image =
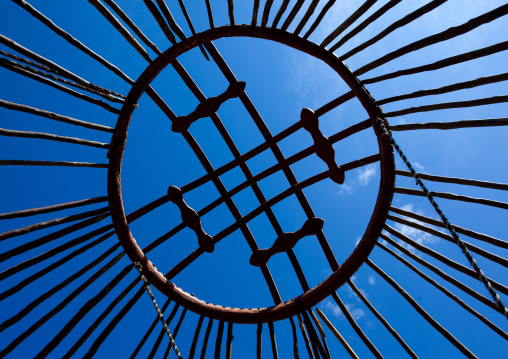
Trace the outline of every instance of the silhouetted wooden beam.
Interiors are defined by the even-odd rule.
[[[315,357],[317,358],[321,357],[324,359],[329,359],[325,350],[317,335],[316,331],[306,311],[302,311],[301,313],[306,328],[309,335],[310,342],[311,342]]]
[[[472,80],[462,82],[458,82],[450,85],[443,86],[438,88],[422,90],[402,95],[395,96],[376,101],[376,104],[381,105],[394,102],[408,99],[434,95],[442,94],[455,91],[472,88],[488,84],[500,82],[508,80],[508,73],[503,73],[495,75],[482,77]]]
[[[390,0],[383,6],[357,26],[348,33],[341,38],[337,43],[330,48],[330,51],[334,51],[340,47],[344,44],[350,39],[359,33],[369,25],[378,19],[383,15],[389,10],[402,1],[403,0]]]
[[[101,196],[103,197],[98,197],[81,200],[59,204],[43,207],[34,208],[30,209],[22,210],[14,212],[0,214],[0,220],[5,219],[10,219],[31,216],[39,214],[49,213],[71,208],[79,207],[91,204],[99,203],[107,201],[109,199],[105,196]]]
[[[282,16],[287,8],[290,1],[291,0],[283,0],[279,9],[276,15],[272,24],[272,28],[276,28]],[[260,0],[256,0],[254,1],[258,1]],[[251,24],[254,25],[256,24]]]
[[[214,24],[212,9],[210,2],[210,0],[205,0],[206,4],[208,17],[210,26],[211,30],[212,29],[215,27]]]
[[[158,55],[162,53],[153,42],[149,40],[146,36],[135,24],[125,13],[113,0],[103,0],[127,25],[144,43]]]
[[[118,249],[121,243],[116,243],[97,258],[85,266],[75,273],[67,277],[63,282],[56,284],[49,290],[31,302],[17,313],[0,324],[0,332],[2,332],[22,319],[38,306],[58,292],[93,268]],[[78,255],[83,253],[94,246],[102,242],[111,236],[106,235],[77,250],[65,258],[48,266],[44,270],[40,271],[1,294],[0,300],[4,300],[38,278],[54,269]]]
[[[458,195],[451,193],[440,192],[436,192],[430,191],[430,194],[434,197],[460,201],[485,205],[504,209],[508,209],[508,203],[491,200],[487,199],[471,197],[462,195]],[[416,196],[421,196],[426,197],[423,191],[406,188],[395,187],[395,193],[406,194]]]
[[[111,133],[114,132],[114,129],[110,127],[92,123],[79,120],[70,117],[64,116],[51,112],[43,110],[38,109],[33,107],[27,106],[6,101],[0,99],[0,106],[7,109],[12,110],[23,112],[35,115],[70,124],[87,128]]]
[[[222,342],[223,338],[224,323],[223,321],[219,321],[216,340],[215,344],[214,359],[220,359],[221,347]]]
[[[296,326],[294,322],[293,317],[290,317],[289,320],[291,325],[293,341],[293,351],[294,357],[295,359],[299,359],[299,355],[298,344],[297,335]]]
[[[182,40],[186,38],[183,31],[182,31],[180,27],[175,20],[166,3],[164,0],[155,0],[158,5],[168,24],[172,31]],[[184,15],[185,17],[185,12]]]
[[[467,120],[444,122],[413,123],[390,126],[390,131],[406,131],[410,130],[433,129],[446,130],[462,128],[475,128],[480,127],[503,126],[508,126],[508,118],[496,118],[494,119],[472,120]]]
[[[233,0],[227,0],[228,6],[228,13],[230,21],[230,25],[233,26],[235,26],[234,9],[234,5]]]
[[[232,350],[233,332],[233,324],[232,322],[228,322],[227,331],[226,354],[225,359],[231,359],[232,354]]]
[[[303,322],[301,316],[300,318],[300,314],[297,314],[296,317],[298,320],[298,325],[300,328],[301,333],[302,331],[303,340],[305,344],[305,348],[307,349],[307,354],[309,354],[309,358],[311,359],[315,359],[315,357],[310,344],[309,336],[308,336],[304,326],[303,327]]]
[[[258,13],[259,11],[260,0],[254,0],[253,5],[253,13],[252,17],[251,26],[256,26],[257,24]]]
[[[43,161],[21,160],[0,160],[0,165],[10,165],[33,166],[52,166],[75,167],[80,167],[103,168],[108,168],[108,164],[103,164],[84,162],[77,162],[55,161]]]
[[[387,117],[396,117],[416,113],[433,111],[447,109],[463,108],[479,106],[502,103],[508,102],[508,95],[502,95],[500,96],[495,96],[491,97],[472,100],[450,102],[434,104],[430,105],[418,106],[390,112],[386,112],[385,115]]]
[[[33,266],[66,250],[82,243],[98,235],[100,235],[108,231],[113,228],[113,225],[107,225],[86,234],[75,239],[64,243],[59,246],[55,247],[50,250],[30,259],[26,260],[11,267],[5,270],[0,273],[0,281],[14,274]]]
[[[399,343],[412,359],[418,359],[418,357],[402,338],[399,334],[388,322],[374,307],[368,300],[362,292],[362,291],[358,289],[352,280],[348,280],[347,282],[351,288],[355,293],[369,309],[383,325],[388,331]]]
[[[5,251],[0,254],[0,263],[9,259],[13,257],[21,254],[38,247],[77,231],[97,223],[106,218],[110,216],[109,212],[104,213],[90,218],[57,231],[49,234],[37,239],[30,241],[11,249]]]
[[[365,334],[360,327],[356,322],[338,295],[334,292],[331,296],[335,301],[346,318],[352,327],[360,338],[369,349],[374,356],[379,359],[382,359],[383,357],[379,351]]]
[[[442,238],[452,243],[456,243],[454,239],[451,236],[434,229],[415,222],[411,221],[395,216],[389,214],[387,218],[393,221],[401,224],[407,226],[420,230],[437,237]],[[473,245],[467,242],[463,241],[464,244],[469,251],[476,253],[486,258],[495,263],[508,267],[508,259],[498,256],[487,251],[483,249]]]
[[[127,286],[108,306],[87,329],[83,335],[81,335],[71,348],[61,359],[69,359],[81,346],[90,336],[118,304],[139,282],[140,278],[138,277]],[[145,290],[142,286],[118,313],[106,326],[100,334],[96,337],[88,351],[84,354],[83,358],[93,358],[100,346],[112,331],[118,323],[127,313],[141,297]]]
[[[88,0],[89,3],[93,5],[110,24],[123,36],[125,40],[131,44],[134,49],[148,62],[152,62],[152,61],[149,55],[146,51],[139,43],[120,22],[102,3],[100,0]]]
[[[507,14],[508,12],[508,3],[501,6],[486,13],[474,18],[463,24],[458,26],[452,27],[439,33],[427,37],[412,43],[387,54],[378,59],[363,66],[354,72],[355,76],[360,76],[386,63],[404,55],[418,50],[431,45],[451,39],[466,33],[480,26],[495,20]]]
[[[452,260],[447,257],[436,252],[427,247],[420,244],[413,240],[391,227],[385,224],[384,228],[388,232],[393,235],[424,253],[438,260],[444,264],[461,272],[477,280],[478,280],[477,273],[473,270],[458,263]],[[504,294],[508,295],[508,287],[497,282],[489,278],[491,282],[492,287]]]
[[[189,27],[191,31],[192,35],[196,35],[196,31],[195,30],[193,24],[185,6],[183,0],[178,0],[179,3],[182,11]],[[209,61],[209,58],[202,44],[199,45],[200,50],[207,61]],[[165,2],[162,0],[157,0],[160,1]]]
[[[85,252],[89,249],[101,243],[112,236],[115,232],[110,232],[105,235],[86,245],[72,252],[59,260],[56,261],[43,268],[26,278],[18,282],[17,284],[0,294],[0,301],[3,300],[16,293],[28,285],[62,265],[79,255]],[[117,248],[118,246],[114,247]]]
[[[362,80],[362,84],[369,84],[395,78],[402,76],[415,74],[428,71],[432,71],[479,58],[507,50],[508,48],[508,41],[504,41],[491,46],[468,52],[440,60],[433,63],[412,68],[397,71],[384,75]]]
[[[435,273],[442,278],[453,285],[489,307],[501,313],[500,309],[498,308],[496,304],[484,296],[473,290],[468,286],[457,280],[444,272],[440,269],[424,260],[393,240],[389,237],[382,233],[380,237],[393,246],[398,250],[406,255],[410,258],[414,260]]]
[[[470,237],[504,248],[508,249],[508,242],[481,233],[475,232],[452,224],[453,229],[458,233],[464,234]],[[396,207],[390,207],[390,211],[405,216],[436,226],[443,228],[447,228],[446,227],[443,222],[411,212],[400,209]]]
[[[66,217],[51,220],[44,222],[33,224],[22,228],[16,229],[9,231],[0,234],[0,241],[10,238],[22,235],[39,230],[66,223],[72,222],[78,220],[95,216],[109,211],[109,207],[105,207],[99,209],[78,214]]]
[[[307,23],[310,17],[311,17],[315,10],[319,2],[319,0],[312,0],[307,10],[302,18],[294,31],[294,35],[299,35],[303,28]]]
[[[277,347],[275,334],[273,322],[269,322],[268,325],[270,338],[272,351],[273,359],[278,359],[278,352]]]
[[[92,90],[106,94],[113,95],[125,99],[125,96],[118,93],[97,85],[91,83],[87,81],[59,65],[36,53],[22,46],[11,39],[5,36],[0,34],[0,42],[19,53],[45,66],[45,68],[56,74],[67,78]]]
[[[88,48],[86,46],[56,25],[49,19],[24,0],[11,0],[20,6],[58,35],[65,39],[68,42],[88,55],[93,58],[100,63],[123,79],[130,84],[134,84],[134,81],[127,76],[122,71]]]
[[[200,333],[204,317],[202,314],[199,318],[198,322],[193,339],[189,352],[189,354],[188,358],[190,359],[194,359],[195,352]]]
[[[200,359],[205,359],[206,357],[206,353],[207,345],[209,338],[209,337],[213,323],[213,319],[211,318],[209,318],[207,327],[205,331],[205,334],[202,346],[201,354]]]
[[[261,27],[266,27],[268,20],[271,8],[273,4],[273,0],[266,0],[265,5],[263,12],[261,24]]]
[[[156,317],[150,326],[148,330],[147,330],[132,354],[131,353],[130,359],[134,359],[142,348],[160,320],[158,316],[156,316]],[[160,311],[164,314],[165,311],[171,302],[172,301],[168,298],[162,307]]]
[[[283,30],[287,30],[287,29],[291,24],[291,23],[299,11],[303,4],[304,4],[305,0],[297,0],[290,13],[284,22],[281,28]]]
[[[110,112],[118,115],[121,111],[104,102],[100,100],[83,94],[79,92],[73,90],[54,81],[48,79],[44,77],[37,73],[38,71],[31,68],[27,66],[21,65],[13,61],[7,60],[0,57],[0,66],[5,68],[11,71],[32,79],[54,88],[58,90],[68,94],[79,99],[93,104],[101,107]]]
[[[508,334],[494,324],[463,301],[455,295],[435,281],[396,253],[380,243],[375,243],[385,251],[390,254],[417,274],[422,278],[453,300],[470,313],[476,317],[480,320],[490,328],[506,340],[508,340]]]
[[[166,23],[162,15],[159,11],[156,6],[152,1],[153,0],[143,0],[143,1],[150,12],[167,38],[171,43],[171,44],[176,45],[176,39]]]
[[[61,303],[48,312],[40,319],[34,323],[21,334],[9,343],[10,344],[0,352],[0,356],[3,357],[13,350],[26,339],[45,323],[56,315],[62,310],[78,295],[91,285],[96,280],[112,267],[123,257],[124,253],[122,251],[86,281],[65,298]],[[85,310],[88,303],[78,312],[78,314]]]
[[[324,349],[327,355],[327,358],[331,358],[331,357],[328,346],[326,340],[326,336],[321,324],[319,320],[311,309],[308,312],[312,320],[316,326],[320,334],[321,340],[323,343]]]
[[[306,33],[303,37],[304,39],[308,39],[309,36],[314,32],[317,27],[321,22],[323,18],[329,10],[332,7],[336,0],[328,0],[328,1],[323,7],[320,13],[314,22]]]
[[[221,240],[241,227],[245,223],[246,223],[277,203],[288,197],[296,191],[300,190],[327,178],[328,178],[328,171],[326,171],[305,180],[275,196],[245,216],[239,219],[233,224],[220,232],[214,236],[214,242],[217,243]],[[166,278],[171,279],[179,273],[201,255],[205,252],[202,249],[198,248],[177,264],[170,271],[165,274]],[[379,155],[374,155],[363,159],[354,161],[341,166],[345,171],[379,161]],[[226,200],[222,197],[219,198],[198,212],[200,216],[208,212]],[[243,182],[245,183],[234,188],[239,189],[242,186],[248,186],[248,182]],[[234,189],[229,191],[227,196],[233,195]],[[328,254],[325,250],[325,256]],[[255,179],[256,175],[252,178]]]
[[[418,18],[438,7],[444,3],[449,0],[434,0],[421,7],[407,15],[401,19],[395,22],[382,31],[377,35],[372,37],[354,48],[345,54],[339,57],[340,60],[343,61],[370,46],[385,37],[389,34],[397,29],[402,27],[412,22]]]
[[[446,339],[467,357],[472,359],[477,358],[474,354],[459,341],[449,332],[443,327],[430,315],[396,282],[376,265],[369,259],[366,259],[366,263],[398,292],[420,315],[430,324]]]
[[[87,140],[78,138],[62,136],[51,134],[38,132],[26,131],[22,131],[3,129],[0,128],[0,135],[3,136],[29,138],[43,139],[58,142],[70,143],[75,144],[93,147],[108,149],[110,145],[108,143],[104,143],[100,142]]]
[[[109,292],[129,273],[133,266],[131,265],[126,267],[107,284],[93,297],[86,302],[74,316],[67,321],[65,325],[51,340],[33,359],[40,359],[45,357],[54,350],[54,349],[72,330],[98,303],[102,301]]]
[[[334,40],[344,31],[350,26],[360,17],[370,9],[378,0],[366,0],[361,6],[342,23],[330,34],[327,36],[320,46],[325,47],[331,43]]]
[[[257,324],[256,337],[256,357],[257,359],[261,359],[262,357],[262,335],[263,323],[259,323]]]
[[[360,359],[342,336],[329,320],[322,311],[318,308],[316,308],[316,310],[318,314],[329,329],[339,341],[353,359]]]

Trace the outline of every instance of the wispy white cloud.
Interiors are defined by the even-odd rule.
[[[341,319],[343,318],[343,313],[336,303],[333,302],[329,299],[327,299],[320,304],[321,309],[327,314],[335,317]],[[345,303],[346,308],[354,319],[357,320],[364,318],[366,313],[362,308],[356,308],[355,304],[349,303]]]
[[[394,227],[396,230],[420,244],[437,243],[440,239],[428,233],[409,226],[398,223],[394,223]],[[414,203],[410,203],[405,205],[400,208],[406,211],[411,212],[422,215],[424,215],[423,211],[419,209],[415,209]],[[398,239],[398,243],[413,252],[415,252],[415,248],[404,242]],[[424,225],[429,226],[429,225],[417,220],[403,216],[404,219],[420,224]]]
[[[375,282],[375,277],[371,275],[371,276],[368,277],[368,282],[370,285],[374,285],[376,281]]]
[[[366,187],[374,177],[377,172],[375,165],[371,164],[362,168],[357,172],[357,176],[351,180],[346,179],[346,182],[340,187],[339,194],[342,195],[350,195],[354,193],[358,188]]]

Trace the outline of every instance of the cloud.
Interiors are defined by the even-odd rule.
[[[424,170],[424,166],[417,162],[411,162],[411,164],[415,170],[420,171]]]
[[[376,281],[375,282],[375,277],[371,275],[371,276],[368,277],[368,282],[370,285],[374,285]]]
[[[436,243],[439,242],[439,238],[432,235],[428,233],[409,226],[398,223],[394,223],[393,227],[398,231],[408,237],[420,244]],[[422,215],[424,215],[424,212],[420,210],[415,208],[413,203],[404,205],[400,208],[406,211],[411,212]],[[403,216],[402,217],[407,220],[415,223],[424,225],[435,229],[436,228],[420,221]],[[399,239],[398,243],[406,248],[412,252],[415,252],[415,248]]]
[[[373,164],[361,168],[357,173],[357,176],[352,180],[346,179],[346,182],[340,187],[339,194],[342,195],[350,195],[354,193],[358,188],[366,187],[371,181],[377,173],[376,166]]]
[[[321,309],[326,313],[335,317],[341,319],[343,318],[343,314],[341,310],[336,303],[333,302],[328,298],[320,304]],[[364,318],[366,314],[364,310],[360,308],[356,308],[354,304],[346,303],[346,308],[350,313],[354,320],[358,320]]]

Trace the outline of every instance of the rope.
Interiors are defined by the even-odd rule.
[[[444,214],[435,201],[430,191],[426,187],[404,154],[387,129],[383,120],[379,118],[376,118],[376,122],[384,134],[381,136],[387,136],[390,142],[399,154],[415,179],[417,184],[421,187],[424,193],[427,197],[445,225],[451,234],[456,243],[460,248],[477,274],[479,279],[485,286],[493,298],[496,304],[501,310],[504,316],[508,319],[508,310],[502,302],[497,292],[493,288],[489,280],[477,264],[464,243],[459,237]]]
[[[134,265],[139,272],[141,278],[144,283],[144,286],[149,295],[156,310],[158,316],[163,325],[164,329],[168,336],[170,341],[170,345],[174,348],[176,354],[179,359],[183,359],[170,332],[169,328],[166,322],[163,317],[163,315],[157,304],[154,296],[151,290],[150,285],[143,273],[143,266],[138,262],[134,263]]]

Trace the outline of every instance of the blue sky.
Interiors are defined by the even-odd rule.
[[[263,40],[232,38],[213,42],[239,80],[247,82],[246,91],[274,136],[299,120],[301,108],[316,109],[349,90],[337,74],[318,60],[281,45]],[[142,97],[132,119],[122,170],[122,190],[126,214],[164,195],[169,184],[181,187],[206,173],[180,134],[171,132],[171,123],[146,95]],[[508,172],[508,128],[495,128],[394,132],[394,136],[417,170],[431,174],[506,183]],[[249,265],[250,250],[240,230],[218,243],[213,254],[202,256],[173,280],[176,284],[204,300],[222,305],[242,307],[262,307],[274,304],[259,269]],[[376,200],[380,176],[379,162],[347,173],[344,186],[327,179],[303,190],[316,215],[325,220],[324,231],[340,264],[345,260],[363,234]],[[2,166],[0,174],[0,213],[106,195],[106,168],[83,168]],[[490,357],[507,350],[505,341],[379,248],[375,248],[370,258],[396,280],[425,309],[479,357]],[[12,2],[4,2],[0,16],[0,33],[98,85],[128,94],[129,85],[56,35]],[[136,80],[148,64],[88,2],[32,1],[33,5],[61,27]],[[429,325],[380,277],[364,264],[352,280],[421,358],[460,357],[460,353]],[[461,24],[504,3],[492,0],[480,2],[452,0],[345,61],[352,70],[411,42]],[[0,67],[0,99],[32,106],[83,120],[114,127],[116,115]],[[505,72],[506,51],[491,56],[438,70],[367,85],[369,92],[378,99]],[[403,56],[360,76],[360,80],[435,61],[506,40],[506,16],[458,37]],[[43,140],[0,137],[1,159],[107,162],[106,150]],[[12,316],[11,308],[21,308],[114,245],[118,239],[114,236],[1,302],[0,321]],[[102,346],[96,356],[129,356],[156,314],[145,294]],[[437,201],[454,224],[506,240],[506,210],[448,200]],[[96,293],[130,262],[125,258],[10,354],[10,358],[31,357],[38,353],[90,296]],[[0,128],[35,131],[108,142],[111,135],[0,108]],[[367,335],[386,358],[402,357],[406,354],[347,285],[337,292]],[[225,103],[217,112],[241,154],[265,142],[240,101],[236,98]],[[181,222],[177,207],[169,202],[130,225],[132,233],[142,248]],[[214,62],[207,62],[196,48],[178,59],[208,98],[222,93],[228,84]],[[507,104],[418,113],[389,119],[390,124],[506,117]],[[189,114],[199,103],[172,68],[166,68],[152,84],[177,115]],[[150,253],[149,257],[164,274],[197,247],[194,233],[187,228]],[[208,117],[195,122],[189,129],[216,169],[234,158]],[[385,112],[422,105],[507,94],[504,82],[381,106]],[[312,288],[332,273],[314,236],[301,240],[294,250]],[[89,272],[50,298],[0,336],[2,348],[59,303],[90,276]],[[396,20],[422,6],[428,1],[403,1],[335,52],[338,57],[373,36]],[[320,118],[321,131],[328,137],[368,117],[355,98]],[[335,144],[336,160],[341,164],[377,153],[376,140],[371,128]],[[116,1],[161,51],[171,46],[141,1]],[[302,292],[287,256],[278,253],[268,264],[283,300],[289,300]],[[133,270],[71,333],[50,355],[60,358],[136,275]],[[468,263],[455,245],[412,228],[388,222],[402,233],[462,264]],[[371,355],[332,300],[326,299],[319,305],[361,358]],[[319,43],[363,1],[343,1],[335,3],[309,40]],[[299,229],[306,218],[294,195],[272,207],[284,232]],[[428,189],[508,202],[508,194],[501,191],[429,182]],[[234,355],[255,357],[255,326],[235,325]],[[213,236],[235,221],[224,203],[201,218],[204,229]],[[438,218],[426,199],[396,193],[391,205],[433,218]],[[270,247],[277,236],[264,213],[248,223],[260,249]],[[86,228],[1,263],[0,272],[88,232]],[[301,129],[278,143],[286,158],[312,145],[312,138]],[[209,183],[184,195],[186,202],[197,211],[220,195],[213,185]],[[0,222],[0,232],[55,218],[83,212],[82,207],[51,214]],[[299,182],[327,169],[325,164],[313,155],[291,166]],[[508,329],[502,316],[445,282],[441,283],[504,330]],[[267,199],[290,187],[280,171],[258,183]],[[280,358],[291,356],[291,329],[288,321],[275,323]],[[185,2],[197,32],[209,28],[203,0]],[[250,187],[232,197],[243,216],[260,205]],[[188,313],[177,339],[178,347],[188,348],[199,316]],[[276,164],[274,155],[268,150],[246,162],[254,175]],[[479,282],[446,267],[426,255],[410,249],[487,297],[487,293]],[[54,231],[47,229],[0,242],[2,253]],[[475,256],[487,275],[502,282],[508,272],[500,265]],[[45,261],[2,281],[6,289],[48,265]],[[220,177],[228,191],[246,180],[237,167]],[[212,2],[216,27],[228,23],[227,1]],[[252,2],[236,3],[236,23],[251,23]],[[327,341],[333,358],[348,355],[328,330]],[[177,3],[168,5],[187,36],[191,34]],[[465,240],[506,258],[506,250],[469,238]],[[75,355],[83,356],[112,314]],[[288,30],[293,31],[310,4],[307,0]],[[267,325],[263,337],[263,355],[271,355]],[[397,177],[398,187],[417,188],[411,179]],[[384,0],[378,2],[347,31],[385,4]],[[218,322],[214,324],[207,356],[212,356]],[[146,358],[155,339],[154,334],[139,356]],[[306,31],[324,4],[323,0],[302,33]],[[282,2],[274,1],[269,23]],[[111,223],[109,217],[90,228],[97,228]],[[86,211],[106,206],[105,202],[86,207]],[[299,335],[300,355],[307,355]],[[397,155],[396,168],[405,169]],[[166,300],[156,291],[160,306]],[[63,258],[70,250],[54,258]],[[121,303],[132,297],[134,290]],[[170,326],[175,326],[179,313]]]

